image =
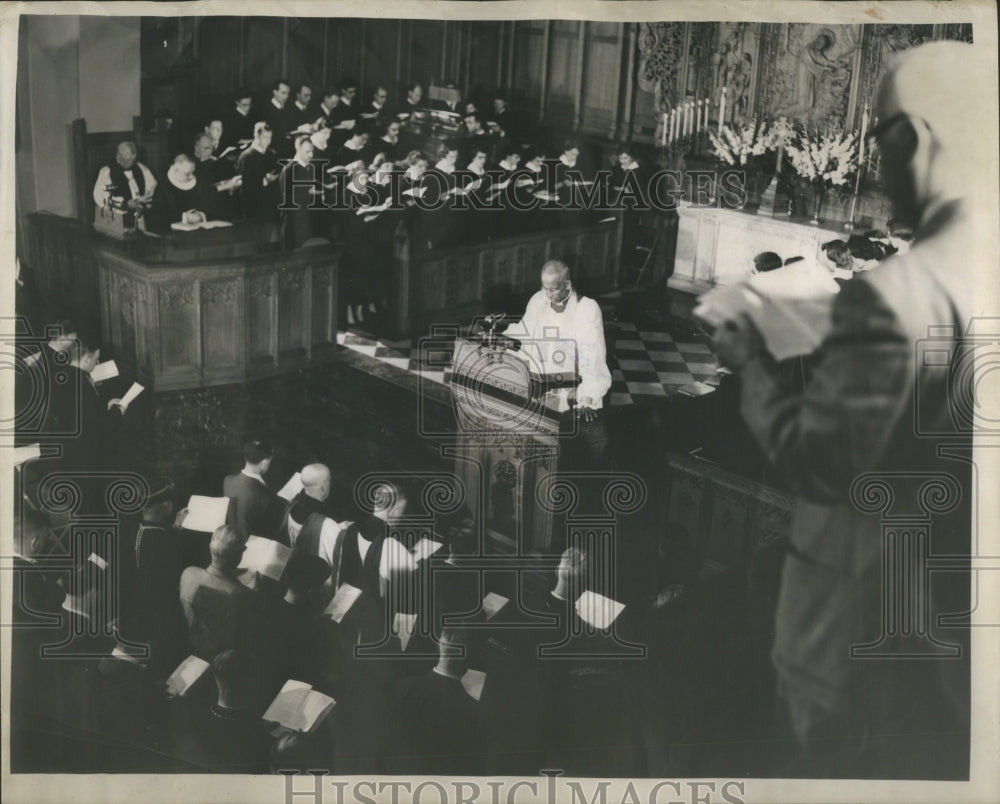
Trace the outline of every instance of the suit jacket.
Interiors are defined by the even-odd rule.
[[[968,211],[958,202],[942,207],[920,227],[911,250],[846,283],[834,304],[832,330],[822,346],[822,356],[803,394],[789,392],[766,357],[755,358],[743,371],[742,410],[749,427],[789,487],[799,495],[778,604],[773,658],[783,685],[835,712],[844,707],[853,681],[873,663],[851,659],[851,646],[879,641],[883,628],[882,529],[880,501],[920,509],[920,485],[929,474],[949,474],[956,482],[961,501],[951,514],[933,517],[930,553],[969,553],[970,481],[968,463],[936,456],[940,443],[955,443],[960,451],[971,444],[971,436],[956,431],[952,416],[963,398],[972,399],[971,375],[953,374],[949,365],[922,359],[921,343],[931,331],[950,332],[933,343],[935,350],[950,349],[962,359],[961,337],[977,312],[974,290],[987,284],[976,282],[977,258],[968,245],[977,242]],[[959,582],[949,603],[940,597],[947,585],[937,584],[928,621],[932,636],[936,630],[936,614],[968,607],[968,589]],[[864,473],[909,473],[909,477],[891,476],[881,481],[890,488],[853,486]],[[936,634],[938,640],[952,644],[962,638],[961,628]]]
[[[226,477],[223,484],[223,494],[233,499],[227,518],[227,523],[241,528],[246,536],[255,535],[286,542],[277,531],[278,518],[280,514],[279,499],[265,484],[240,472]]]

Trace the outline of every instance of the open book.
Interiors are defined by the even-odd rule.
[[[173,696],[184,696],[187,692],[204,674],[210,666],[208,662],[198,657],[191,655],[184,660],[167,679],[166,684],[167,691]]]
[[[344,582],[338,589],[330,603],[324,611],[324,615],[330,617],[334,622],[341,623],[343,619],[353,606],[362,593],[360,589]]]
[[[91,378],[94,383],[99,383],[117,377],[119,373],[117,366],[114,360],[109,360],[96,365],[91,372]]]
[[[187,505],[187,513],[181,525],[184,529],[211,533],[217,528],[225,524],[230,502],[230,497],[209,497],[197,495],[191,495]]]
[[[580,618],[590,625],[601,630],[605,630],[609,628],[625,608],[623,604],[592,591],[585,591],[576,602],[575,607]]]
[[[311,685],[295,680],[288,680],[262,717],[264,721],[275,722],[288,729],[299,732],[308,733],[314,730],[336,704],[335,699],[312,689]]]
[[[717,327],[744,314],[748,316],[760,332],[768,351],[778,361],[815,352],[832,327],[831,311],[839,288],[825,269],[794,263],[788,266],[758,275],[749,281],[714,289],[703,295],[694,311],[695,316],[713,328]]]
[[[170,224],[173,231],[192,231],[200,229],[210,229],[233,226],[232,222],[220,220],[208,220],[196,223],[175,222]]]
[[[287,501],[292,501],[304,488],[300,472],[295,472],[278,493],[278,496]]]
[[[292,552],[291,548],[271,539],[255,536],[250,536],[247,541],[246,547],[239,565],[240,569],[253,570],[276,581],[280,581]]]
[[[497,614],[509,601],[509,599],[496,593],[490,592],[483,599],[482,603],[487,621]]]
[[[461,682],[466,692],[476,701],[480,700],[484,687],[486,679],[486,673],[478,670],[468,669],[461,679]]]
[[[432,555],[443,547],[443,543],[429,539],[425,537],[420,540],[411,551],[414,558],[417,562]]]

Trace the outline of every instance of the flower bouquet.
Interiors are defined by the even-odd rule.
[[[805,130],[799,131],[786,146],[790,162],[798,175],[812,186],[814,193],[814,205],[811,223],[818,226],[821,208],[828,190],[847,187],[850,179],[857,167],[857,142],[855,133],[845,133],[842,129],[830,128],[822,133],[811,133]]]

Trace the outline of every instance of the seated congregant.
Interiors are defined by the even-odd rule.
[[[158,185],[153,200],[153,205],[149,215],[151,228],[160,232],[169,232],[174,223],[198,223],[209,219],[207,209],[212,204],[208,193],[213,191],[208,186],[199,183],[195,171],[195,162],[186,154],[178,154],[167,172],[166,180]]]
[[[348,139],[332,154],[332,161],[334,165],[349,165],[358,160],[363,161],[366,166],[371,162],[371,149],[368,145],[370,136],[368,129],[359,125],[355,127]]]
[[[374,152],[383,154],[387,160],[398,162],[405,155],[400,140],[400,133],[401,125],[399,120],[389,119],[383,123],[382,133],[372,144]]]
[[[423,90],[422,85],[418,82],[413,82],[405,85],[405,96],[397,105],[394,110],[394,114],[401,119],[406,119],[415,111],[420,108],[423,95]]]
[[[365,119],[372,120],[380,120],[386,117],[388,113],[388,91],[385,86],[379,85],[376,88],[369,103],[361,109],[360,116]]]
[[[248,146],[254,135],[254,116],[251,112],[252,106],[252,96],[248,89],[240,88],[233,95],[234,106],[223,122],[222,141],[224,147],[236,146],[241,150]]]
[[[212,155],[218,157],[220,156],[224,147],[224,128],[223,121],[218,117],[213,117],[208,119],[202,132],[209,136],[212,146]]]
[[[307,465],[301,471],[303,489],[294,499],[288,510],[285,526],[289,541],[295,551],[320,558],[332,569],[337,562],[338,535],[341,529],[340,524],[331,515],[327,502],[331,489],[331,477],[329,468],[321,463]]]
[[[187,567],[182,574],[179,585],[179,595],[188,628],[188,646],[192,654],[208,661],[224,650],[251,647],[258,634],[257,605],[254,592],[242,583],[236,572],[245,550],[246,538],[237,528],[224,524],[214,531],[210,543],[211,563],[207,568]]]

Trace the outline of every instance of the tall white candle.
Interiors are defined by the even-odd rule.
[[[668,112],[664,112],[662,115],[661,126],[661,146],[665,146],[667,142]]]
[[[704,108],[703,128],[707,129],[709,124],[709,114],[711,103],[710,99],[707,96],[704,100],[703,110]]]
[[[688,102],[688,110],[689,114],[688,119],[688,134],[691,135],[694,133],[695,119],[695,102],[692,100]]]
[[[698,99],[696,105],[696,122],[695,129],[696,133],[700,131],[702,127],[703,107],[703,103],[702,99]]]
[[[670,141],[673,142],[676,140],[677,134],[677,107],[671,110],[670,117]]]
[[[866,101],[862,117],[860,134],[859,138],[858,163],[859,169],[864,162],[866,142],[865,140],[869,125],[870,107]]]
[[[719,132],[721,133],[725,120],[727,87],[723,86],[720,97],[719,116]]]

